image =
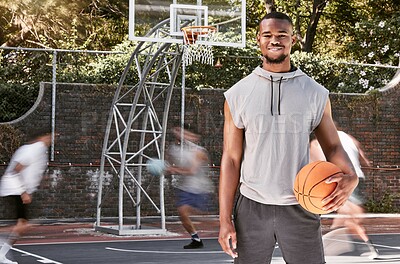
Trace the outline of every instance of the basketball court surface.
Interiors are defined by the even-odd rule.
[[[190,242],[178,219],[174,218],[167,220],[167,234],[162,235],[130,236],[117,236],[94,231],[93,223],[85,222],[55,222],[38,225],[25,237],[16,244],[8,257],[21,264],[45,263],[64,264],[89,263],[93,264],[126,263],[164,263],[185,264],[190,263],[194,264],[209,263],[233,263],[232,259],[222,251],[217,241],[218,229],[218,222],[217,217],[202,218],[195,219],[195,223],[199,228],[205,247],[197,250],[185,250],[181,247]],[[337,243],[333,248],[343,251],[336,255],[326,256],[327,263],[387,263],[391,264],[400,263],[400,215],[394,215],[390,217],[370,218],[364,222],[373,243],[380,253],[379,258],[372,260],[362,254],[367,252],[366,246],[359,242],[343,239],[339,236],[330,236],[331,243]],[[284,263],[277,245],[272,263]],[[322,224],[325,234],[329,225],[329,219],[323,219]],[[345,252],[348,245],[352,247],[351,251]]]

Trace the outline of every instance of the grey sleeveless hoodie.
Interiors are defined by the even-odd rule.
[[[309,134],[320,124],[329,94],[328,90],[303,73],[300,69],[285,73],[276,73],[267,71],[258,66],[250,75],[244,78],[224,93],[225,97],[230,109],[235,126],[245,131],[240,181],[241,183],[240,190],[243,195],[255,201],[265,204],[288,205],[297,204],[293,191],[293,185],[296,174],[309,160]]]

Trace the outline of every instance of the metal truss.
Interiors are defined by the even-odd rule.
[[[145,42],[140,42],[131,57],[121,76],[110,110],[103,146],[99,179],[98,194],[96,230],[120,235],[137,234],[157,234],[166,232],[164,202],[164,176],[157,178],[148,174],[146,168],[146,162],[150,159],[164,159],[165,137],[170,103],[176,78],[181,65],[182,51],[182,45],[169,43]],[[108,181],[111,172],[111,179],[118,179],[118,225],[107,223],[102,215],[105,206],[112,190]],[[142,223],[142,207],[145,203],[150,209],[146,207],[146,214],[150,210],[160,222],[158,227],[145,227]],[[154,27],[148,34],[161,36],[169,34],[169,19]],[[126,79],[132,71],[136,71],[139,81],[133,86],[126,85]],[[129,218],[137,222],[132,225],[124,224]]]

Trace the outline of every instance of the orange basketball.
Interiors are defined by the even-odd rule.
[[[317,161],[306,165],[299,171],[296,177],[294,185],[294,190],[296,198],[301,206],[307,210],[313,213],[318,214],[326,214],[331,212],[329,211],[322,210],[323,205],[321,200],[330,194],[331,194],[336,187],[337,183],[331,183],[329,184],[325,183],[325,180],[332,176],[337,174],[342,173],[341,169],[334,164],[326,161]]]

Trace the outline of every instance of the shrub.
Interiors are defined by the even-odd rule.
[[[400,198],[400,195],[387,192],[385,192],[380,199],[376,199],[367,201],[365,205],[367,209],[368,212],[375,213],[396,213],[400,212],[400,208],[399,207],[395,205],[395,200]]]

